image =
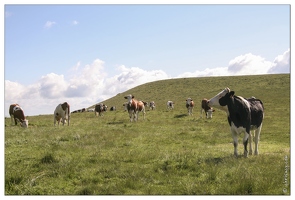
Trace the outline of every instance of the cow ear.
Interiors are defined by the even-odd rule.
[[[229,93],[230,97],[233,97],[235,93],[236,92],[232,91]]]

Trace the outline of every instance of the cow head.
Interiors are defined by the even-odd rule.
[[[209,107],[213,107],[212,106],[221,108],[221,110],[224,105],[220,105],[219,100],[223,97],[230,92],[230,89],[228,88],[226,88],[223,90],[215,96],[213,97],[209,100],[208,101],[207,103]]]
[[[20,123],[21,127],[26,128],[28,128],[28,120],[26,119],[21,122]]]
[[[224,96],[219,99],[219,104],[222,106],[227,106],[228,104],[229,99],[233,97],[235,92],[233,91],[231,91]]]
[[[186,102],[189,106],[193,100],[191,98],[187,98],[189,99],[186,99]]]
[[[130,94],[124,97],[124,98],[128,100],[127,104],[128,103],[130,106],[132,101],[132,100],[134,97],[134,96]]]
[[[212,115],[215,110],[212,108],[211,108],[207,111],[206,116],[207,118],[211,119],[212,117]]]

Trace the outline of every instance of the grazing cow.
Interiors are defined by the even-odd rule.
[[[253,130],[255,135],[255,149],[254,154],[258,156],[258,144],[264,116],[264,107],[262,101],[258,99],[254,98],[246,99],[239,96],[234,96],[235,92],[230,90],[229,88],[225,88],[225,89],[215,96],[208,101],[208,106],[216,106],[222,110],[228,113],[228,122],[230,126],[233,139],[234,147],[234,155],[237,156],[238,154],[237,150],[238,142],[238,135],[244,131],[243,145],[244,143],[244,156],[247,158],[248,154],[247,145],[250,140],[250,156],[252,153],[252,136],[250,131]]]
[[[174,107],[174,102],[170,101],[167,101],[167,108],[168,110],[172,110]]]
[[[116,111],[116,107],[114,106],[113,105],[110,109],[110,111]]]
[[[24,113],[21,107],[17,104],[11,104],[9,108],[9,112],[11,119],[11,124],[13,124],[13,119],[15,123],[15,125],[17,125],[17,121],[19,121],[21,126],[22,127],[27,128],[28,126],[28,121],[25,117]]]
[[[192,115],[192,111],[194,106],[194,103],[192,99],[191,98],[187,98],[189,99],[186,99],[186,107],[188,110],[188,115]]]
[[[205,97],[201,102],[201,117],[200,115],[201,119],[203,115],[203,111],[205,111],[206,117],[207,118],[212,118],[212,114],[215,110],[209,106],[208,105],[207,101],[208,103],[208,101]]]
[[[95,113],[95,116],[97,116],[100,115],[98,116],[103,116],[103,112],[106,112],[107,110],[107,106],[104,104],[100,103],[95,106],[95,111],[94,109]],[[98,115],[97,114],[98,112]]]
[[[60,122],[62,119],[63,126],[66,122],[67,117],[68,119],[68,127],[70,124],[70,105],[66,102],[63,103],[58,105],[55,110],[54,113],[54,127],[56,124],[56,120],[58,123],[58,127]]]
[[[149,104],[149,111],[150,109],[154,110],[156,106],[154,101],[151,101]]]

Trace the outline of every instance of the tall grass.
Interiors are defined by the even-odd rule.
[[[216,194],[244,194],[269,194],[290,195],[290,75],[265,75],[263,76],[253,76],[198,78],[177,79],[154,82],[142,85],[120,94],[103,102],[109,106],[115,106],[119,109],[115,112],[107,111],[103,117],[95,117],[93,113],[74,113],[71,117],[71,126],[53,127],[53,115],[29,116],[29,128],[25,129],[10,125],[10,118],[5,119],[5,195],[89,195],[122,194],[143,195],[164,194],[168,195],[195,194],[199,195]],[[225,113],[218,110],[213,114],[213,119],[200,118],[200,109],[198,105],[202,98],[210,98],[225,87],[229,87],[239,95],[247,97],[252,96],[259,98],[264,102],[265,110],[265,116],[260,141],[260,155],[247,158],[233,156],[233,145]],[[124,95],[131,93],[138,99],[156,102],[156,110],[147,112],[145,121],[140,114],[138,122],[130,124],[128,114],[123,111]],[[184,100],[189,97],[193,98],[197,105],[194,109],[193,116],[188,116]],[[167,111],[165,104],[168,99],[176,102],[174,111]],[[239,154],[244,153],[240,137]],[[283,97],[287,103],[280,103]]]

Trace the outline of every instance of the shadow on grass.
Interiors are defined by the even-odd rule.
[[[125,122],[121,121],[113,121],[115,122],[110,122],[106,124],[114,125],[119,124],[123,124]]]
[[[246,158],[242,155],[238,155],[237,157],[233,155],[228,155],[230,156],[219,157],[209,158],[205,159],[205,163],[210,164],[210,163],[215,164],[226,163],[232,160],[233,161],[235,161],[237,159],[244,159],[242,158],[248,159]]]
[[[178,114],[180,115],[175,115],[174,118],[182,118],[188,115],[186,114]]]

